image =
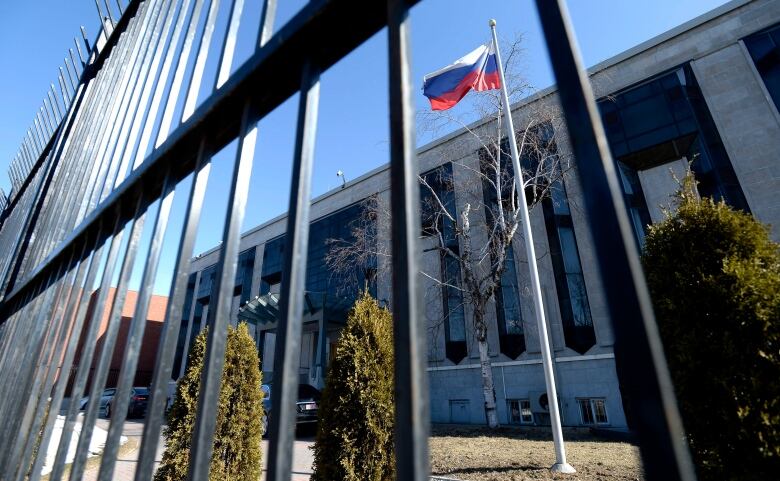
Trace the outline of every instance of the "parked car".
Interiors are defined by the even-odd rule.
[[[128,417],[144,417],[149,396],[149,389],[146,387],[132,387],[130,394],[130,401],[128,405]],[[99,406],[99,414],[109,418],[111,415],[112,406],[116,392],[116,388],[109,388],[102,391]],[[90,397],[85,397],[80,399],[80,410],[85,410]]]
[[[298,384],[298,398],[296,402],[296,410],[297,414],[296,421],[296,426],[311,424],[317,422],[317,415],[321,398],[321,392],[313,386],[306,384]],[[264,415],[262,421],[263,434],[267,436],[269,416],[273,414],[273,407],[272,385],[270,384],[264,384],[260,387],[264,392],[263,404],[264,406]]]

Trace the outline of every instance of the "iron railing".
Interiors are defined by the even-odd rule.
[[[421,481],[429,476],[427,442],[429,418],[424,328],[417,280],[419,207],[409,55],[409,10],[417,1],[313,0],[274,34],[275,0],[264,1],[255,53],[230,74],[244,0],[229,0],[229,23],[222,38],[213,38],[220,0],[131,0],[117,20],[109,12],[104,25],[107,36],[103,49],[93,48],[65,109],[47,128],[48,136],[35,135],[37,159],[26,158],[30,173],[17,186],[0,224],[2,297],[0,303],[0,474],[7,480],[38,479],[62,399],[89,396],[70,480],[81,479],[98,411],[99,394],[107,377],[133,264],[143,262],[143,275],[117,386],[117,395],[99,475],[101,481],[112,478],[150,298],[174,195],[186,196],[186,208],[181,230],[171,233],[179,240],[166,317],[159,347],[135,480],[150,480],[160,433],[193,248],[213,154],[238,138],[216,277],[208,319],[209,333],[190,460],[189,479],[206,481],[211,454],[217,404],[242,221],[245,213],[259,120],[296,93],[300,94],[276,350],[274,384],[280,387],[270,431],[267,480],[281,481],[291,478],[296,388],[308,240],[310,187],[319,98],[319,75],[386,26],[389,42],[393,304],[395,342],[396,436],[397,479]],[[607,144],[562,0],[536,0],[578,166],[615,333],[616,361],[624,399],[639,437],[647,480],[694,479],[662,350]],[[50,479],[60,480],[79,405],[71,401]],[[206,100],[196,106],[209,50],[215,46],[219,53],[217,77]],[[101,316],[86,316],[90,290],[100,280],[94,312],[110,312],[101,350],[94,352]],[[65,390],[73,362],[80,339],[85,347],[68,394]],[[88,394],[83,391],[94,359],[96,367]],[[138,252],[143,231],[149,232],[150,246]],[[184,104],[178,117],[177,100]]]

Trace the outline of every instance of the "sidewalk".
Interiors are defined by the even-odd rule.
[[[117,460],[113,478],[116,481],[133,481],[138,458],[143,428],[143,420],[129,420],[124,424],[123,435],[128,437],[129,443],[132,447],[131,450],[122,450]],[[314,443],[312,438],[302,438],[295,440],[293,466],[293,481],[309,481],[313,459],[313,453],[309,447]],[[82,479],[86,481],[97,481],[99,465],[86,470]],[[265,478],[265,468],[267,460],[268,446],[268,441],[264,439],[262,443],[263,463],[263,473],[261,480]],[[164,447],[164,443],[161,438],[157,451],[155,467],[160,463]],[[109,420],[99,418],[96,425],[107,431],[109,426]]]

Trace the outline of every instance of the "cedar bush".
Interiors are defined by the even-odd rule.
[[[749,215],[708,199],[699,199],[695,192],[695,184],[689,173],[678,196],[679,210],[664,221],[650,228],[643,254],[643,263],[689,443],[701,480],[735,480],[774,479],[780,467],[780,249],[769,237],[769,229]]]
[[[380,307],[369,294],[364,293],[358,300],[350,313],[335,350],[335,358],[331,363],[319,410],[318,430],[314,447],[314,461],[312,481],[383,481],[395,479],[395,469],[393,432],[394,426],[394,405],[392,317],[388,310]]]
[[[229,326],[220,395],[209,480],[230,481],[258,480],[261,472],[261,421],[263,414],[261,383],[262,377],[257,349],[244,322],[235,329]],[[189,363],[185,375],[178,381],[176,397],[168,415],[168,423],[163,433],[166,439],[166,448],[155,476],[156,481],[177,481],[186,479],[193,426],[196,412],[199,386],[205,352],[207,332],[205,328],[196,338],[189,354]]]

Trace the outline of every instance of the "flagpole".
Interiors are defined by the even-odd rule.
[[[562,431],[548,335],[534,245],[531,229],[521,167],[510,108],[509,98],[500,54],[496,31],[496,21],[491,19],[489,23],[491,30],[496,57],[496,61],[501,83],[502,101],[515,176],[516,186],[520,199],[523,230],[531,279],[535,310],[540,342],[544,375],[550,410],[551,425],[555,450],[556,462],[550,469],[554,472],[565,473],[576,473],[575,469],[567,463]]]

